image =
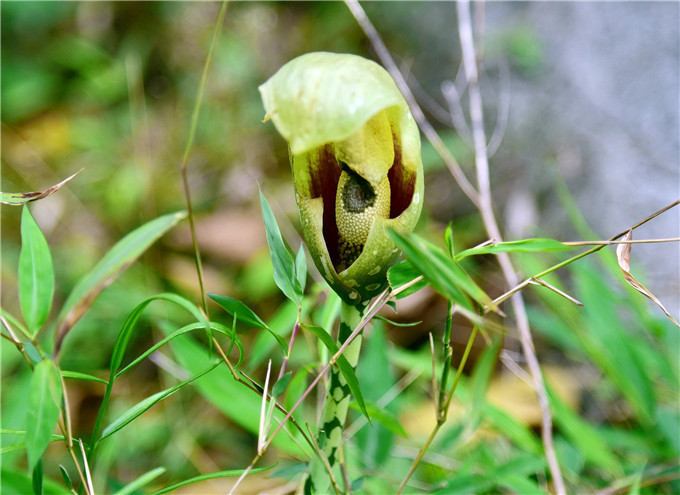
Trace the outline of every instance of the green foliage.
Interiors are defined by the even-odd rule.
[[[304,289],[304,281],[306,277],[306,260],[304,256],[304,251],[294,260],[291,254],[285,246],[282,239],[279,228],[271,208],[260,190],[260,197],[262,208],[262,214],[264,221],[272,262],[274,269],[274,278],[277,285],[288,298],[299,305]]]
[[[29,470],[33,470],[39,462],[44,451],[51,440],[51,435],[55,428],[59,417],[62,398],[62,388],[59,368],[50,359],[44,359],[36,365],[29,386],[27,401],[28,405],[28,414],[26,420],[26,446],[29,463]]]
[[[51,256],[47,242],[41,231],[29,212],[28,208],[24,206],[22,213],[21,231],[22,235],[22,246],[19,261],[19,296],[23,315],[29,332],[28,337],[33,339],[47,319],[51,307],[54,290],[54,276]]]
[[[311,49],[365,53],[364,37],[342,5],[231,4],[216,45],[187,166],[206,284],[217,307],[199,308],[186,225],[181,209],[177,171],[217,6],[170,3],[127,4],[2,2],[2,54],[3,184],[3,191],[0,202],[22,206],[3,208],[2,394],[0,491],[5,494],[86,492],[80,448],[83,444],[96,493],[163,493],[204,488],[197,483],[241,475],[256,456],[266,365],[271,362],[270,389],[276,402],[267,440],[288,411],[292,416],[245,478],[265,476],[276,458],[286,483],[300,483],[314,452],[305,425],[315,426],[325,380],[308,389],[338,346],[333,336],[342,301],[325,286],[298,243],[289,174],[283,145],[261,124],[262,110],[256,89],[286,56]],[[509,252],[523,280],[562,263],[575,246],[539,237],[473,247],[486,240],[477,214],[458,213],[449,229],[449,203],[440,211],[430,195],[417,235],[391,234],[407,258],[389,269],[390,288],[397,290],[423,277],[396,297],[397,314],[372,318],[356,373],[341,354],[337,363],[354,397],[344,453],[349,481],[356,493],[394,493],[437,420],[437,394],[445,361],[450,366],[448,387],[461,371],[447,417],[404,491],[408,493],[553,493],[538,422],[496,395],[513,375],[497,361],[515,358],[512,320],[486,314],[501,291],[494,256]],[[615,257],[604,250],[541,278],[584,304],[580,308],[549,288],[529,285],[523,289],[538,355],[548,387],[555,447],[569,493],[625,492],[645,495],[680,492],[679,332],[622,281]],[[537,75],[544,65],[541,44],[532,31],[521,29],[489,41],[489,51],[502,51],[524,75]],[[243,256],[233,248],[251,237],[245,228],[205,227],[216,210],[261,215],[264,227]],[[464,137],[444,131],[444,141],[465,168],[475,158]],[[424,142],[423,162],[429,185],[447,173],[431,145]],[[584,240],[600,238],[588,229],[564,189],[557,185],[564,207]],[[450,359],[443,358],[444,298],[455,303]],[[460,363],[471,325],[481,325],[467,364]],[[277,211],[278,222],[252,177],[257,177]],[[285,49],[271,51],[274,39],[286,39]],[[433,332],[433,354],[425,332]],[[566,376],[549,373],[557,365]]]

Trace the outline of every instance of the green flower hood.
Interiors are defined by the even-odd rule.
[[[323,277],[345,302],[351,305],[365,304],[387,286],[386,271],[399,260],[401,253],[388,236],[388,228],[406,234],[412,231],[420,215],[423,199],[423,176],[418,129],[409,108],[390,75],[378,64],[355,55],[319,52],[302,55],[286,64],[259,88],[266,112],[265,121],[272,120],[277,130],[288,142],[303,233],[312,258]]]

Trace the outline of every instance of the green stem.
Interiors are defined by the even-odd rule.
[[[351,396],[349,387],[337,366],[332,366],[329,372],[329,382],[323,406],[317,439],[322,454],[328,462],[330,469],[334,471],[339,465],[342,436],[343,431]],[[325,461],[319,457],[314,457],[311,462],[310,475],[305,485],[305,494],[323,494],[331,492],[331,479]],[[343,302],[341,306],[338,344],[342,345],[359,325],[363,316],[360,307],[347,305]],[[344,355],[352,367],[356,369],[361,346],[362,337],[360,333],[346,348]],[[333,486],[334,491],[338,492],[338,486]]]
[[[447,307],[447,315],[445,332],[443,340],[442,360],[443,364],[441,378],[439,387],[438,410],[440,416],[443,409],[443,406],[446,399],[446,390],[451,363],[452,351],[450,344],[452,324],[453,301],[449,299]]]

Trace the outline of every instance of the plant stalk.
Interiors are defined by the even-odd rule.
[[[331,478],[322,456],[327,460],[328,466],[332,472],[340,463],[340,453],[343,431],[351,396],[349,387],[341,373],[338,366],[331,366],[329,374],[329,381],[322,410],[317,437],[317,442],[321,450],[321,456],[317,456],[312,459],[310,467],[310,474],[305,484],[305,494],[316,494],[330,493],[331,487]],[[343,302],[341,306],[338,345],[344,344],[360,324],[362,317],[362,312],[358,307],[349,305]],[[358,334],[348,346],[344,354],[351,367],[356,368],[361,346],[362,336]]]

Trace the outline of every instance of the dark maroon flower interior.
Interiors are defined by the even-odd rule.
[[[339,235],[335,215],[335,206],[338,183],[342,170],[336,158],[331,143],[317,148],[318,159],[313,167],[310,163],[311,185],[311,198],[321,197],[323,201],[323,234],[330,257],[334,267],[337,271],[340,261],[338,246]],[[395,141],[395,157],[394,162],[388,173],[391,195],[390,218],[395,218],[402,214],[412,202],[415,186],[415,173],[411,173],[403,167],[400,147]],[[310,161],[315,161],[310,155]]]

